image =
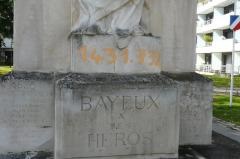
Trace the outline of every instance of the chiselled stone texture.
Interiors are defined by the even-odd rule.
[[[112,35],[97,35],[95,36],[79,35],[80,34],[73,36],[73,48],[72,69],[74,72],[87,73],[160,73],[161,69],[161,39],[157,37],[145,36],[134,36],[124,39],[122,43],[127,43],[126,48],[120,49],[118,48],[116,43],[120,43],[122,42],[118,42],[117,38]]]
[[[211,80],[208,79],[198,74],[194,73],[184,73],[178,74],[162,73],[175,80],[180,82],[182,86],[178,93],[179,93],[178,105],[180,108],[180,145],[210,145],[212,141],[212,96],[213,88]]]
[[[76,5],[75,0],[16,0],[14,10],[15,14],[14,19],[14,50],[15,54],[14,59],[14,66],[15,70],[20,71],[66,72],[75,71],[73,60],[74,52],[77,52],[73,46],[73,40],[68,38],[71,32],[71,29],[76,21],[75,16],[74,9]],[[196,6],[197,1],[191,0],[145,0],[149,9],[145,16],[148,16],[145,23],[149,25],[149,31],[153,37],[161,37],[161,71],[178,72],[190,72],[195,70],[195,53],[196,13]],[[90,68],[84,70],[85,73],[92,73],[95,68],[99,72],[100,72],[98,67]],[[105,72],[112,73],[111,69],[102,68],[101,72]],[[119,71],[124,72],[129,70],[119,68]],[[131,72],[136,73],[133,68]],[[156,72],[154,69],[150,72]],[[112,47],[111,45],[107,47]]]
[[[56,114],[55,155],[58,159],[71,158],[87,158],[94,159],[99,157],[115,159],[135,157],[153,159],[162,157],[167,158],[177,157],[179,141],[179,116],[177,104],[177,83],[165,76],[159,74],[131,75],[97,74],[83,75],[85,74],[71,74],[57,82],[56,93]]]
[[[182,145],[200,145],[211,144],[212,120],[211,94],[212,90],[212,82],[198,74],[192,73],[171,74],[165,72],[161,74],[135,74],[131,75],[111,74],[84,74],[70,73],[66,74],[58,73],[15,72],[0,78],[0,140],[0,158],[8,159],[17,156],[30,155],[34,155],[41,150],[44,154],[53,152],[54,146],[54,130],[53,126],[56,121],[55,137],[56,147],[56,155],[60,158],[65,158],[63,151],[68,157],[73,154],[77,156],[81,153],[85,156],[95,156],[100,155],[99,159],[114,158],[109,156],[119,154],[121,158],[131,158],[128,154],[135,154],[133,158],[142,159],[144,154],[146,159],[165,157],[176,157],[178,142]],[[90,149],[82,153],[82,149],[87,149],[89,145]],[[149,146],[149,142],[154,140],[153,144]],[[172,153],[163,155],[168,151]],[[153,152],[159,152],[153,156]],[[53,107],[56,106],[56,113]],[[180,133],[178,130],[180,124]],[[63,135],[67,133],[72,135]],[[77,151],[80,147],[81,151]]]
[[[34,151],[53,151],[54,137],[54,86],[53,82],[54,76],[53,74],[43,73],[35,73],[19,72],[15,72],[0,78],[0,142],[0,154],[6,154],[10,152],[15,153],[19,152]]]

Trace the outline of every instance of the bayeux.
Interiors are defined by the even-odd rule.
[[[100,96],[96,97],[86,96],[81,96],[81,111],[94,111],[104,109],[102,110],[109,111],[113,111],[118,104],[118,108],[116,109],[129,110],[133,110],[131,111],[138,110],[146,110],[159,109],[160,105],[159,106],[160,100],[159,102],[159,97],[147,96]],[[119,106],[119,105],[121,105],[120,109]]]

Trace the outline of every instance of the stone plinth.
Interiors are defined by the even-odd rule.
[[[161,69],[161,47],[160,38],[143,36],[130,37],[129,42],[124,49],[119,49],[117,46],[117,42],[118,42],[114,36],[93,36],[79,35],[75,35],[73,39],[73,48],[72,69],[74,72],[89,73],[147,73],[151,72],[160,73]]]
[[[14,153],[30,151],[46,151],[48,152],[53,150],[54,142],[54,95],[53,74],[37,73],[29,73],[20,72],[16,73],[13,73],[6,76],[0,78],[0,142],[0,154],[6,154],[10,152]]]
[[[58,81],[56,87],[56,111],[55,148],[55,156],[57,159],[78,158],[88,158],[92,159],[101,158],[108,158],[112,159],[127,158],[151,159],[160,158],[176,158],[178,153],[179,137],[179,116],[177,102],[177,84],[172,80],[165,76],[156,74],[152,75],[125,75],[103,74],[93,74],[89,75],[79,74],[70,74],[70,75]]]
[[[60,158],[64,158],[73,155],[96,156],[107,158],[105,155],[114,156],[118,154],[129,157],[133,150],[140,159],[144,156],[149,159],[156,157],[173,157],[177,151],[178,144],[183,145],[202,145],[211,144],[212,120],[212,109],[211,104],[212,83],[207,79],[197,74],[193,73],[171,74],[167,73],[148,75],[149,74],[135,75],[93,74],[56,74],[36,73],[16,72],[0,78],[0,137],[3,142],[0,143],[0,154],[7,154],[10,152],[17,156],[22,155],[38,155],[23,153],[30,151],[43,151],[53,153],[53,147],[54,130],[53,125],[56,121],[55,135],[56,149],[56,155]],[[55,81],[59,79],[55,94],[54,87]],[[86,142],[94,147],[86,147]],[[178,122],[180,122],[180,133],[178,130]],[[151,146],[148,142],[154,140]],[[56,105],[56,113],[54,110],[54,105]],[[63,152],[69,156],[61,155]],[[170,151],[170,155],[165,152]],[[55,122],[54,115],[57,119]]]
[[[174,80],[178,81],[182,85],[179,89],[179,99],[178,106],[180,110],[180,145],[210,145],[212,142],[212,95],[213,89],[212,82],[208,79],[202,76],[195,73],[189,73],[175,74],[163,73]]]

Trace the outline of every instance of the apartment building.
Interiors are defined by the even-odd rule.
[[[197,23],[197,43],[196,47],[197,59],[196,67],[197,71],[204,72],[223,73],[227,73],[227,74],[231,73],[232,61],[233,36],[233,32],[230,29],[230,16],[234,14],[235,7],[237,15],[240,15],[240,1],[234,2],[234,0],[203,0],[198,3],[198,7],[197,12],[198,16]],[[240,31],[236,31],[235,49],[236,47],[235,55],[234,70],[235,74],[240,74]]]

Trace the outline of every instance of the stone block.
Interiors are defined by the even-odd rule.
[[[180,109],[180,145],[210,145],[212,142],[212,95],[213,89],[212,82],[208,79],[198,74],[194,73],[189,73],[175,74],[163,73],[170,78],[177,81],[182,85],[179,89],[179,98],[178,105]]]
[[[68,38],[76,16],[74,12],[74,0],[68,1],[70,0],[19,0],[15,2],[14,27],[15,27],[14,38],[14,50],[15,54],[14,59],[14,66],[16,71],[29,71],[58,72],[63,72],[74,71],[74,65],[73,52],[77,51],[72,47],[73,43],[72,39]],[[162,49],[161,54],[161,70],[171,72],[192,72],[195,68],[195,45],[196,23],[196,6],[197,1],[189,0],[153,0],[149,1],[145,0],[149,8],[147,23],[150,27],[149,31],[155,37],[161,37],[161,45]],[[114,67],[108,66],[110,67],[101,71],[102,72],[113,72]],[[93,68],[89,67],[89,72],[96,71],[94,72],[99,72],[100,68],[96,67]],[[129,72],[126,67],[121,68],[121,63],[117,72],[125,71]],[[145,45],[149,44],[148,48],[152,47],[151,42],[144,44]],[[154,67],[150,72],[157,72]],[[132,73],[135,69],[130,67]],[[138,73],[140,69],[136,69]],[[87,68],[83,71],[86,72]],[[107,47],[113,47],[111,45]]]
[[[212,83],[207,79],[197,74],[193,73],[169,74],[171,73],[132,75],[102,74],[60,74],[38,73],[15,72],[0,78],[0,137],[1,141],[0,146],[0,157],[9,158],[9,151],[14,156],[31,156],[46,155],[51,156],[54,148],[54,122],[56,122],[55,133],[55,153],[58,158],[82,157],[96,159],[124,159],[153,159],[163,157],[176,157],[178,145],[206,145],[211,144],[212,122]],[[54,88],[55,80],[59,80],[56,86],[56,94]],[[54,104],[56,107],[56,114],[55,116]]]
[[[73,39],[73,56],[72,60],[74,72],[89,73],[148,73],[152,72],[159,73],[161,70],[161,51],[160,38],[141,36],[133,37],[129,39],[129,43],[125,49],[119,49],[117,46],[117,40],[112,35],[106,36],[87,36],[75,35]]]
[[[14,3],[14,65],[15,71],[26,71],[31,72],[35,71],[46,72],[66,72],[70,71],[71,65],[71,40],[68,39],[68,36],[71,31],[71,1],[65,0],[19,0]]]
[[[157,74],[153,75],[148,74],[142,75],[127,75],[105,74],[69,74],[68,76],[58,81],[56,87],[56,100],[55,105],[56,109],[55,149],[55,155],[56,159],[78,158],[89,159],[145,159],[168,158],[177,158],[178,154],[179,136],[179,117],[177,103],[177,83],[165,76]]]
[[[32,151],[47,151],[45,152],[53,151],[54,141],[54,93],[53,74],[39,73],[35,73],[17,72],[4,76],[0,78],[0,142],[0,154],[16,153],[20,153]]]
[[[193,72],[195,71],[196,53],[195,55],[196,45],[196,21],[197,17],[196,15],[197,1],[193,0],[151,0],[152,2],[150,6],[151,7],[150,12],[152,31],[153,35],[160,36],[161,38],[162,54],[161,59],[162,57],[162,71],[179,73],[184,72]]]

